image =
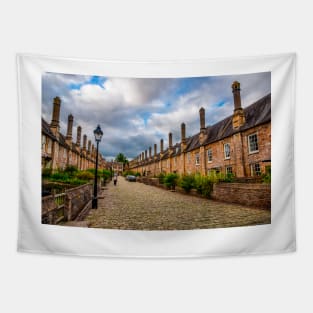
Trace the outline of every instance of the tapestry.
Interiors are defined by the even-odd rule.
[[[57,254],[116,257],[198,257],[292,252],[296,250],[294,205],[294,146],[295,68],[296,54],[287,54],[240,58],[166,61],[121,61],[72,59],[21,54],[17,56],[19,106],[20,190],[18,251]]]

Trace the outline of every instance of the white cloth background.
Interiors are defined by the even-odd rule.
[[[17,59],[18,63],[20,148],[20,197],[18,250],[28,252],[121,257],[191,257],[291,252],[296,250],[294,206],[294,164],[293,151],[295,84],[295,67],[296,59],[294,54],[284,54],[265,56],[228,59],[158,62],[129,62],[86,60],[25,55],[19,55]],[[179,231],[135,231],[64,227],[41,224],[41,74],[48,71],[52,72],[119,77],[172,77],[207,76],[250,73],[271,71],[272,125],[272,222],[268,225],[201,230]]]

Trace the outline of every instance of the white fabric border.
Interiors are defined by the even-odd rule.
[[[29,55],[22,54],[17,56],[19,107],[19,126],[20,188],[18,251],[73,255],[119,257],[196,257],[250,254],[261,254],[291,252],[296,250],[294,203],[294,154],[293,150],[294,124],[295,80],[296,54],[288,54],[222,59],[167,61],[119,61],[87,60]],[[154,231],[114,230],[55,226],[41,224],[41,86],[41,74],[48,71],[59,73],[94,75],[117,77],[188,77],[239,74],[271,71],[272,115],[272,224],[266,225],[200,230]]]

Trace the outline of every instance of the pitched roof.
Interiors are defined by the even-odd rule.
[[[206,127],[205,134],[208,136],[203,144],[206,145],[225,138],[230,136],[241,131],[244,131],[254,127],[271,121],[271,94],[269,94],[247,107],[243,109],[245,116],[245,124],[237,129],[233,129],[232,122],[232,115],[215,124],[211,126]],[[198,133],[187,139],[186,147],[186,151],[190,151],[200,147],[199,137],[199,133]]]
[[[46,135],[55,140],[56,140],[56,138],[52,131],[51,132],[50,126],[42,117],[42,132]]]

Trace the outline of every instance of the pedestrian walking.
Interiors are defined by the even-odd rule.
[[[113,179],[115,187],[117,184],[117,175],[114,175],[114,179]]]

